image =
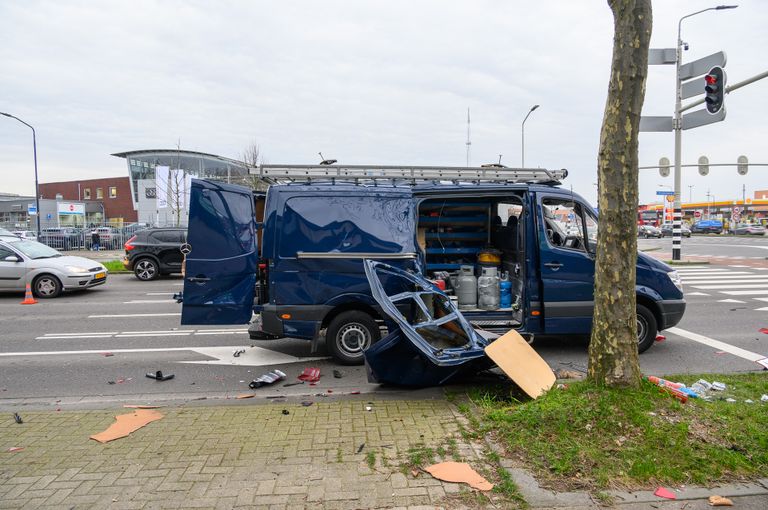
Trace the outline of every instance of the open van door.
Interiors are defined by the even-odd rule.
[[[258,260],[258,245],[255,220],[253,191],[244,187],[203,180],[192,179],[187,240],[189,251],[186,260],[181,324],[246,324],[252,319],[255,284]]]

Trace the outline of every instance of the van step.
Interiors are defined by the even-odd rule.
[[[469,320],[470,323],[475,326],[480,326],[489,328],[502,327],[508,328],[511,327],[520,326],[519,322],[515,321],[497,321]]]
[[[548,183],[555,184],[566,178],[568,174],[567,169],[553,170],[534,168],[463,167],[411,166],[349,165],[282,165],[272,164],[249,168],[249,174],[258,176],[267,183],[288,182],[309,182],[314,180],[333,181],[355,181],[404,180],[412,182],[437,181],[487,182],[516,183]]]

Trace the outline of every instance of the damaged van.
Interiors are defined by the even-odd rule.
[[[344,364],[363,363],[363,352],[381,339],[387,315],[372,294],[364,260],[380,261],[395,269],[423,277],[439,290],[474,328],[501,333],[514,329],[530,341],[537,335],[586,336],[591,331],[598,217],[594,209],[579,195],[558,186],[568,173],[562,170],[492,168],[264,165],[251,171],[271,183],[265,196],[239,186],[204,180],[192,180],[184,292],[182,324],[249,324],[252,339],[270,339],[288,337],[311,340],[314,352],[324,341],[328,352]],[[678,273],[662,262],[638,252],[636,279],[638,348],[641,353],[652,346],[658,332],[679,323],[686,306]],[[398,294],[388,285],[403,286],[403,279],[380,271],[378,280],[385,295]],[[404,316],[423,312],[423,307],[402,302]]]

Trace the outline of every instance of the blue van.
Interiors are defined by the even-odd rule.
[[[456,279],[461,266],[469,266],[478,275],[483,265],[493,265],[511,281],[512,300],[505,309],[462,309],[462,315],[475,327],[503,333],[513,328],[531,341],[535,335],[589,335],[592,321],[595,259],[598,219],[594,210],[582,197],[558,186],[566,171],[493,168],[330,166],[262,166],[257,171],[274,182],[264,196],[242,187],[206,180],[192,180],[188,237],[191,252],[186,257],[182,324],[250,324],[251,338],[264,339],[289,337],[312,340],[313,353],[324,339],[328,351],[343,364],[363,363],[363,351],[380,339],[385,316],[372,294],[363,264],[367,258],[426,277],[455,299]],[[653,345],[657,332],[680,322],[686,307],[679,276],[670,266],[639,252],[636,273],[638,348],[641,353]]]

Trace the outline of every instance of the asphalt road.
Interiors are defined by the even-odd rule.
[[[367,384],[364,367],[339,367],[323,352],[311,353],[309,342],[293,339],[253,342],[248,337],[245,326],[209,327],[180,327],[180,306],[171,297],[183,287],[181,278],[166,278],[151,282],[140,282],[131,275],[111,275],[106,286],[26,306],[20,305],[21,294],[0,294],[0,408],[17,405],[98,407],[106,402],[147,403],[168,400],[233,399],[240,394],[256,393],[258,399],[277,396],[311,400],[341,398],[360,391],[361,395],[347,398],[403,396],[438,397],[439,389],[411,390]],[[767,336],[758,330],[768,326],[768,239],[704,237],[685,240],[684,249],[696,247],[697,253],[721,255],[709,265],[681,267],[689,307],[682,322],[640,358],[643,371],[650,374],[753,371],[761,368],[754,360],[768,355]],[[534,346],[553,368],[585,369],[587,357],[586,343],[571,340],[538,338]],[[317,386],[299,385],[284,387],[284,382],[251,391],[248,382],[275,367],[288,375],[286,382],[296,382],[298,374],[310,365],[319,367],[323,376]],[[660,248],[652,253],[663,258],[668,239],[639,241],[641,249]],[[160,383],[144,375],[158,370],[176,375],[174,379]],[[246,353],[234,358],[233,352],[244,348]],[[334,378],[333,369],[340,370],[343,378]]]

